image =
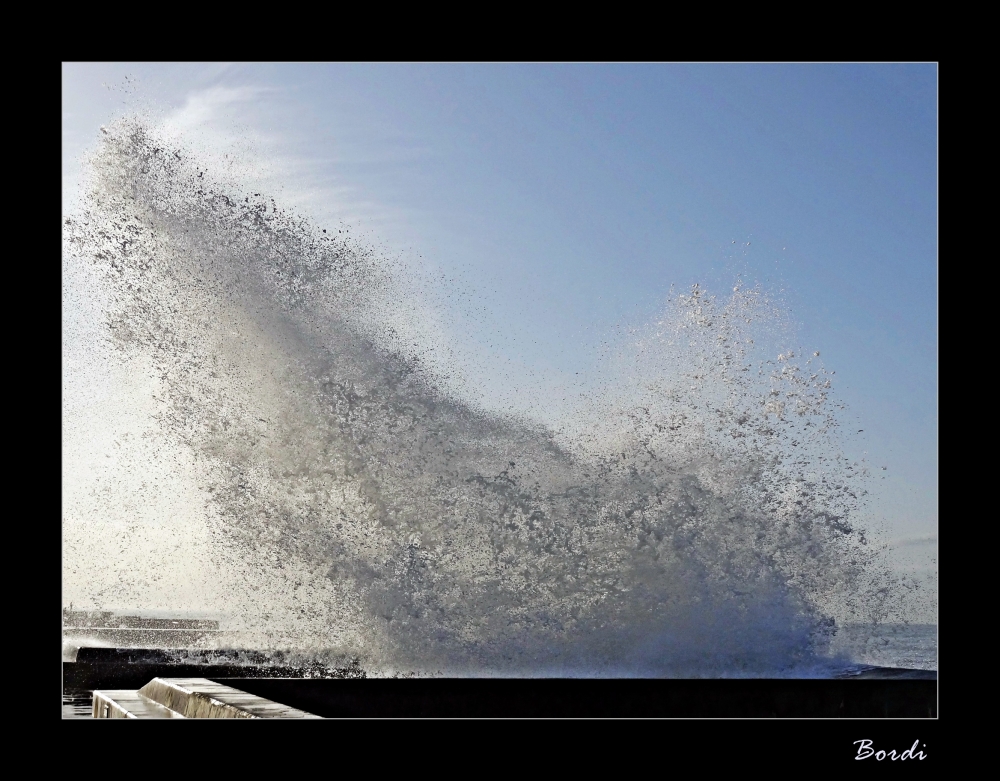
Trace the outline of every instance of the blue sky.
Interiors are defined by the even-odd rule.
[[[88,64],[63,67],[63,175],[67,204],[71,204],[82,153],[97,139],[99,126],[120,114],[140,110],[221,163],[237,161],[237,172],[324,225],[344,222],[371,241],[460,281],[468,340],[499,364],[557,379],[591,367],[596,344],[616,324],[653,318],[670,288],[697,284],[724,295],[738,272],[781,293],[799,327],[799,343],[820,351],[839,381],[838,390],[865,432],[858,446],[886,471],[873,507],[895,540],[937,537],[937,66],[932,64],[253,64]],[[503,382],[487,372],[483,383]]]

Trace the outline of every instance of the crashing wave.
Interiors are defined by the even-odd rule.
[[[608,363],[608,381],[556,424],[489,411],[461,396],[398,324],[403,282],[378,252],[344,233],[318,229],[263,196],[211,181],[200,162],[137,119],[111,126],[91,161],[91,186],[82,208],[64,226],[67,255],[98,268],[107,297],[107,327],[119,350],[149,357],[164,390],[158,427],[196,455],[201,488],[211,497],[215,554],[239,574],[226,607],[242,614],[245,644],[356,648],[372,668],[485,675],[775,675],[816,665],[838,620],[869,621],[884,615],[895,594],[874,550],[854,523],[864,499],[865,469],[841,453],[830,374],[814,356],[780,347],[770,327],[781,311],[758,287],[739,285],[723,300],[696,288],[668,302],[660,319],[634,332]]]

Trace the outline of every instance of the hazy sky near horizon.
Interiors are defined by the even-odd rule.
[[[469,300],[481,313],[477,330],[467,336],[503,359],[559,377],[587,370],[595,344],[617,324],[645,322],[654,316],[670,289],[696,284],[725,296],[737,274],[781,295],[798,327],[799,344],[821,352],[863,434],[859,444],[882,475],[873,507],[894,538],[913,545],[937,535],[937,68],[935,64],[130,64],[66,63],[63,67],[63,181],[65,207],[71,210],[83,155],[111,119],[139,110],[216,161],[238,162],[244,175],[282,202],[326,226],[344,223],[373,242],[447,275],[469,279]]]

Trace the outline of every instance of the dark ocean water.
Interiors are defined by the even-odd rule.
[[[92,718],[92,701],[89,695],[85,693],[76,693],[74,694],[64,694],[62,700],[62,718],[67,719]]]

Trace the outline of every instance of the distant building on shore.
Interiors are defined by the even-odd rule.
[[[95,611],[73,610],[72,607],[63,609],[62,623],[64,641],[85,640],[98,640],[119,647],[184,647],[201,645],[220,631],[219,620],[192,618],[158,618],[133,615],[119,615],[112,611]]]

